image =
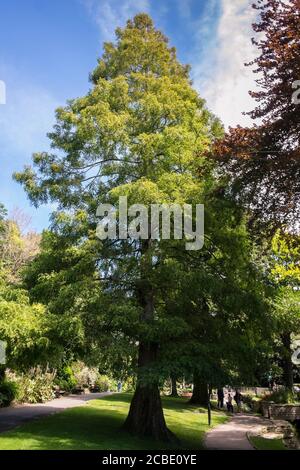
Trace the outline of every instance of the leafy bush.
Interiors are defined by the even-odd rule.
[[[19,402],[36,403],[42,403],[51,400],[55,396],[53,391],[54,383],[54,374],[50,373],[43,373],[40,368],[32,370],[29,374],[20,376],[16,376],[16,380],[18,385],[18,393],[17,398]]]
[[[97,368],[90,368],[86,366],[83,362],[79,361],[72,364],[72,368],[75,380],[77,386],[84,387],[89,387],[96,384],[96,381],[99,375]]]
[[[99,375],[96,380],[95,382],[95,386],[98,387],[100,392],[104,392],[114,390],[116,389],[116,384],[114,380],[110,378],[106,375]]]
[[[248,412],[250,410],[256,413],[260,412],[261,406],[262,397],[250,392],[247,392],[247,394],[242,393],[242,411]]]
[[[0,382],[0,405],[1,407],[5,406],[9,406],[12,401],[17,397],[18,393],[18,387],[17,383],[12,381],[7,380],[3,380],[5,381]]]
[[[290,404],[297,403],[298,399],[297,394],[296,394],[290,390],[283,388],[282,388],[265,397],[264,396],[264,400],[269,401],[271,401],[277,404]]]
[[[122,391],[127,392],[133,392],[135,388],[135,378],[131,377],[127,377],[127,379],[122,382]]]
[[[70,391],[76,386],[77,382],[72,369],[70,366],[66,366],[57,372],[57,374],[55,380],[55,384],[58,385],[61,390]]]

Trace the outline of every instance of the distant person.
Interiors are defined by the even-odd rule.
[[[119,394],[122,390],[122,383],[120,380],[117,385],[117,390]]]
[[[237,405],[238,412],[242,411],[241,410],[242,396],[238,389],[236,389],[236,393],[235,394],[234,399]]]
[[[228,393],[227,400],[227,409],[228,411],[233,413],[234,411],[232,401],[232,397],[230,393]]]
[[[218,401],[218,406],[219,408],[223,408],[224,404],[224,393],[223,388],[219,388],[217,391]]]

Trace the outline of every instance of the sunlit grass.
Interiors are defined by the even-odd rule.
[[[130,435],[120,429],[126,417],[131,397],[129,394],[117,394],[88,402],[85,406],[69,409],[51,416],[27,423],[15,429],[0,435],[0,450],[19,449],[44,450],[103,449],[107,450],[124,449],[165,449],[173,447],[159,442],[155,442],[149,439],[141,439]],[[187,399],[175,398],[163,398],[164,412],[168,427],[180,439],[180,445],[176,448],[185,449],[202,449],[203,436],[208,429],[207,420],[207,415],[204,409],[188,405]],[[224,414],[217,412],[212,412],[212,426],[225,422],[227,418]]]
[[[280,438],[266,438],[258,436],[250,436],[250,441],[255,448],[255,449],[260,450],[288,450],[288,449],[284,444],[282,439]]]

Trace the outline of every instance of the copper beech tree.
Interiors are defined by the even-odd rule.
[[[248,113],[253,120],[257,120],[252,127],[242,127],[230,128],[226,136],[217,146],[215,155],[220,161],[230,179],[232,190],[238,199],[246,202],[251,209],[253,220],[269,220],[277,226],[283,224],[293,227],[300,214],[299,198],[300,194],[300,26],[300,0],[259,0],[253,7],[258,11],[258,21],[252,26],[257,36],[252,40],[260,52],[254,61],[245,65],[254,67],[258,89],[249,93],[257,103],[253,111]]]

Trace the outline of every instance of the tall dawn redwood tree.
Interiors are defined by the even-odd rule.
[[[221,132],[221,125],[206,109],[203,101],[191,87],[188,68],[177,61],[175,49],[168,46],[168,42],[162,33],[154,28],[151,17],[140,13],[122,29],[116,29],[116,43],[105,43],[103,55],[91,76],[92,88],[86,96],[69,102],[56,112],[57,121],[53,132],[49,134],[52,144],[52,153],[37,153],[33,155],[34,168],[26,168],[14,177],[24,185],[33,204],[55,201],[58,205],[57,227],[67,211],[81,224],[74,223],[71,232],[64,230],[64,236],[89,240],[95,245],[95,266],[104,290],[109,293],[116,291],[130,304],[128,311],[124,310],[123,328],[134,330],[132,337],[138,346],[137,386],[124,427],[131,432],[165,441],[173,438],[166,426],[159,393],[159,373],[158,368],[160,339],[164,328],[160,327],[162,311],[156,298],[162,287],[159,276],[167,261],[161,255],[172,241],[132,240],[97,241],[95,234],[97,221],[96,210],[99,203],[117,202],[119,196],[128,196],[128,205],[135,204],[200,202],[203,185],[199,179],[200,169],[206,168],[205,157],[212,142]]]

